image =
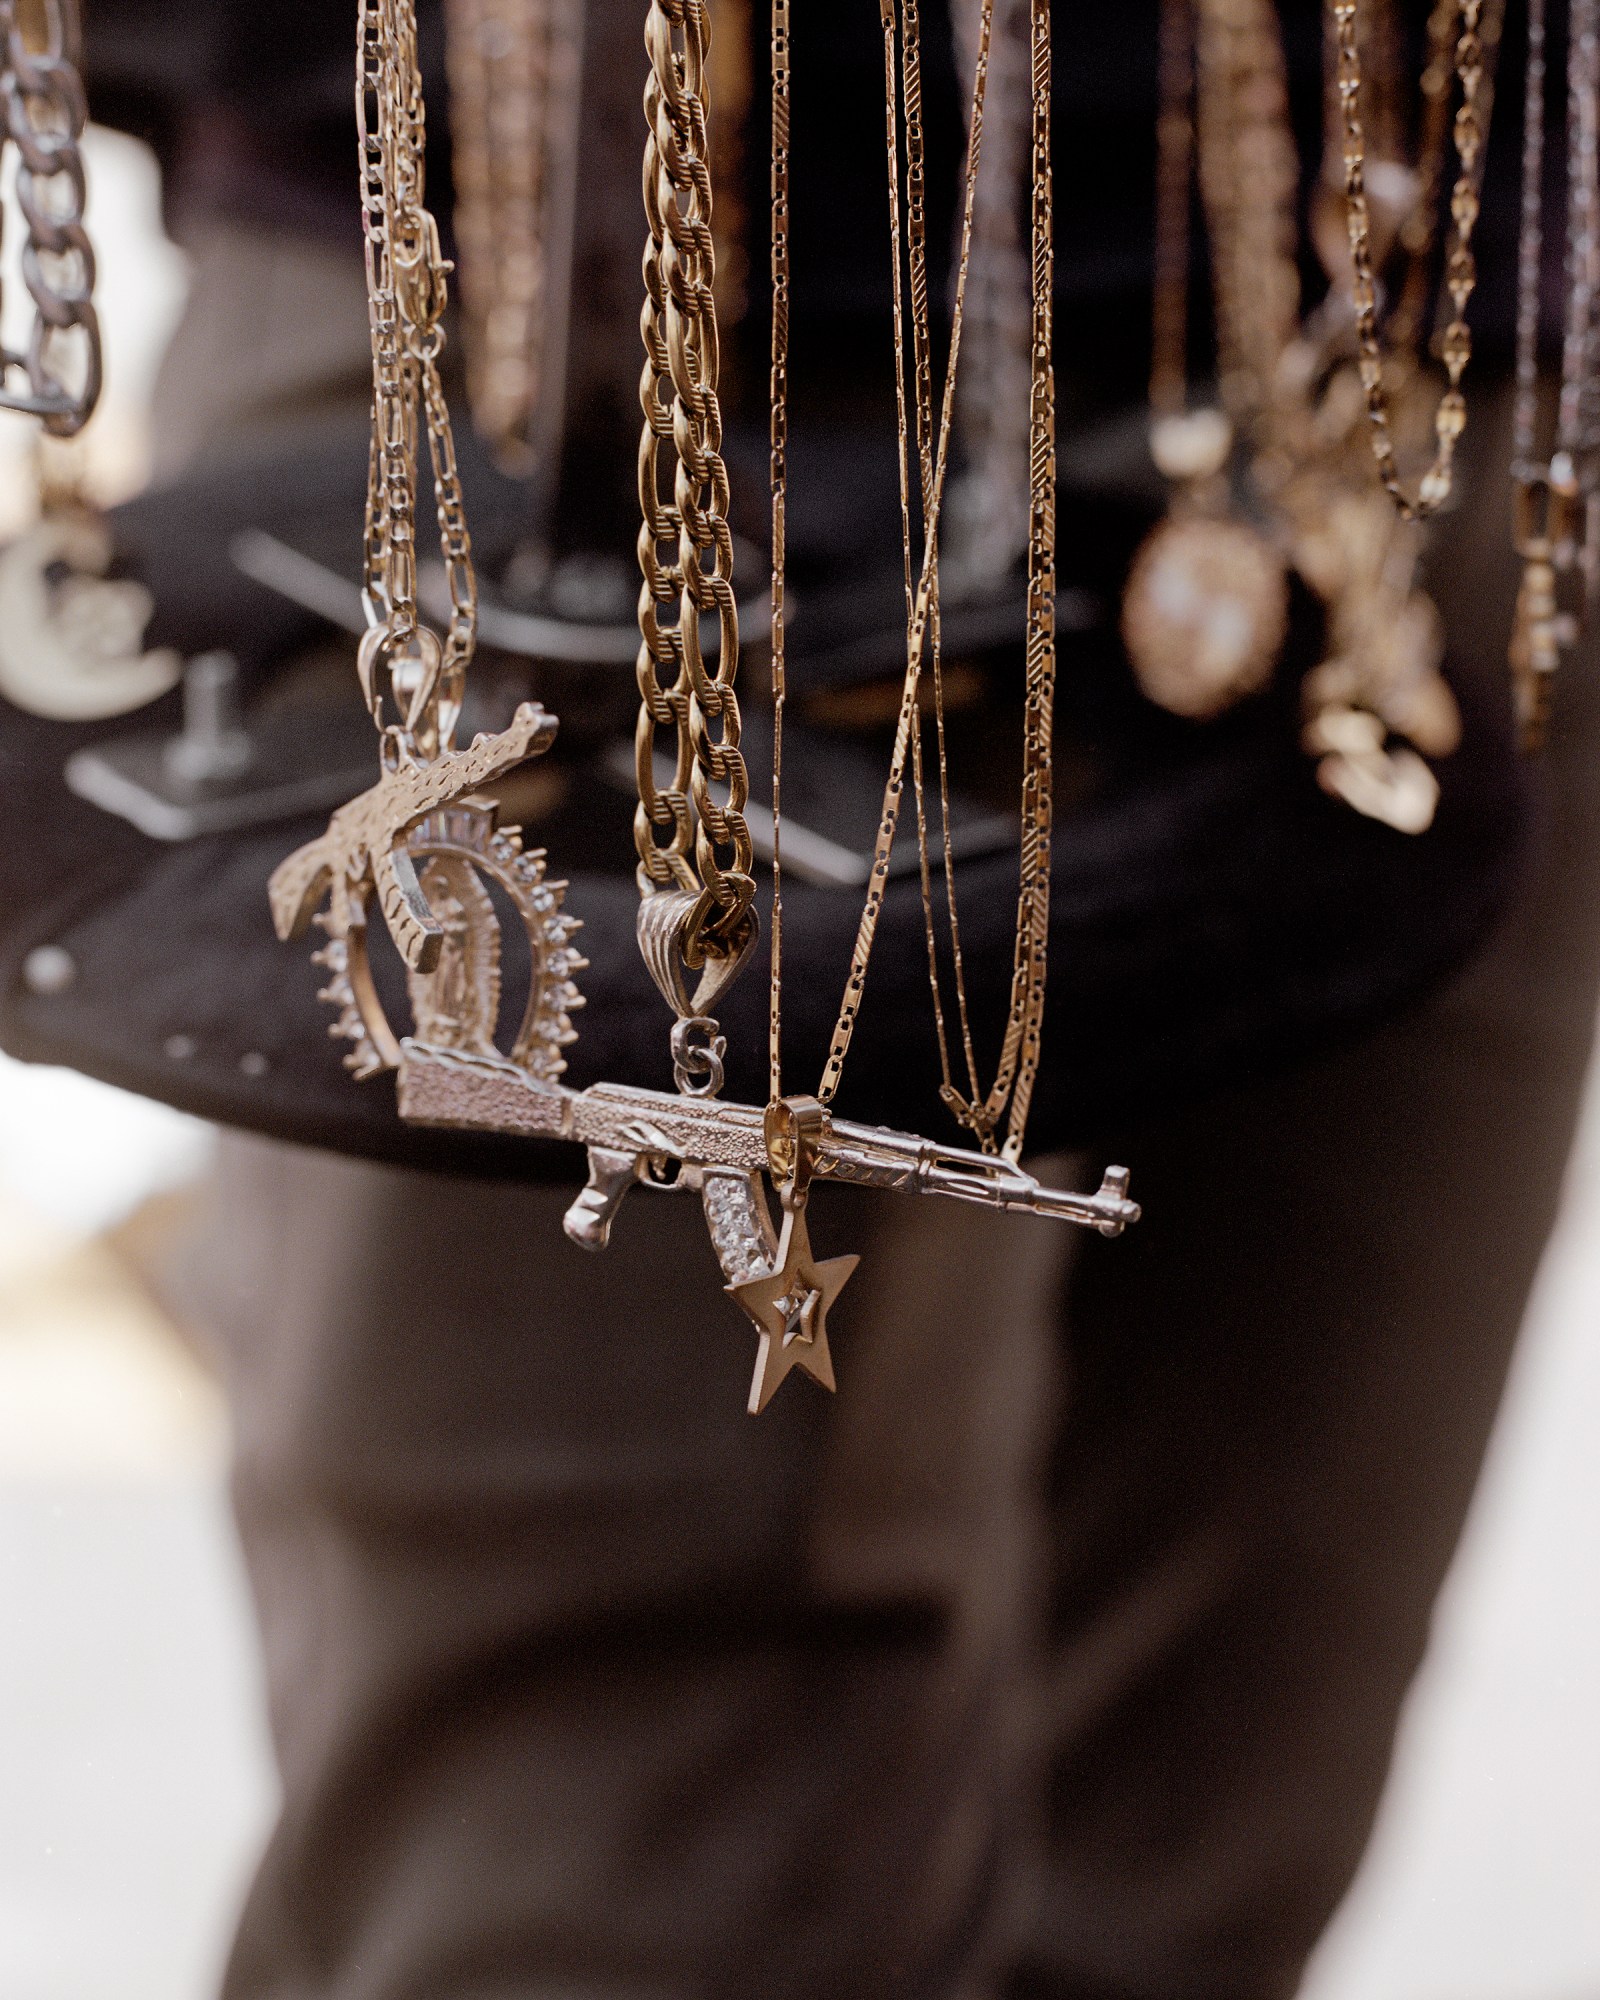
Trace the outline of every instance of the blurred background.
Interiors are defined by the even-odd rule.
[[[163,1302],[162,1261],[209,1155],[207,1127],[66,1073],[0,1062],[0,1832],[0,1995],[5,2000],[202,2000],[213,1991],[239,1899],[274,1795],[244,1590],[226,1510],[227,1418],[203,1356]],[[1600,1993],[1600,1308],[1600,1088],[1593,1088],[1557,1234],[1547,1258],[1484,1486],[1438,1620],[1431,1662],[1412,1700],[1380,1831],[1358,1884],[1311,1972],[1310,2000],[1591,2000]],[[111,390],[87,440],[89,486],[106,503],[138,490],[150,458],[144,403],[185,293],[184,259],[161,237],[155,161],[136,141],[95,131],[89,159]],[[31,491],[26,425],[0,426],[0,534],[24,525]]]

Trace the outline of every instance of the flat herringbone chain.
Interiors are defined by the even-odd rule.
[[[8,141],[17,148],[16,198],[28,230],[21,257],[22,275],[35,307],[33,326],[26,347],[14,352],[0,346],[0,407],[39,417],[50,434],[66,438],[81,430],[97,404],[102,380],[101,333],[93,298],[96,272],[94,253],[83,224],[87,188],[80,143],[88,114],[80,75],[81,35],[77,0],[52,0],[41,10],[47,24],[45,46],[36,48],[20,23],[18,0],[0,0],[0,151]],[[13,373],[26,377],[26,388],[11,387]]]
[[[643,180],[648,229],[641,333],[646,355],[639,389],[645,420],[639,458],[641,592],[635,834],[641,892],[675,888],[700,895],[682,945],[688,962],[735,955],[747,943],[754,923],[752,849],[744,812],[748,789],[735,688],[739,640],[718,387],[719,355],[706,114],[706,61],[710,30],[702,0],[652,0],[644,34],[652,68],[645,89],[647,137]],[[670,784],[658,787],[654,766],[658,732],[670,732],[675,764]],[[720,642],[715,671],[707,669],[699,637],[702,613],[717,618]],[[672,499],[662,496],[663,447],[672,452]]]

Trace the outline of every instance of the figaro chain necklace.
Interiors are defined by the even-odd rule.
[[[542,855],[523,853],[516,829],[502,829],[482,790],[552,742],[556,725],[535,703],[522,704],[508,729],[457,751],[453,741],[476,634],[476,582],[449,412],[439,370],[449,271],[424,191],[424,117],[413,0],[360,0],[357,40],[356,116],[373,375],[372,431],[365,519],[363,600],[369,624],[356,653],[359,683],[380,738],[378,783],[336,812],[325,834],[280,863],[268,887],[275,927],[285,940],[317,923],[327,941],[313,956],[329,977],[320,997],[340,1010],[332,1032],[351,1044],[344,1061],[358,1078],[401,1067],[405,1052],[374,982],[366,940],[375,905],[406,967],[412,1016],[419,1035],[467,1053],[493,1051],[500,995],[500,936],[486,880],[494,882],[522,922],[536,975],[512,1051],[525,1072],[549,1085],[560,1073],[579,997],[569,975],[584,963],[569,947],[575,924],[560,911],[562,886],[546,882]],[[448,581],[452,617],[444,639],[418,618],[416,537],[420,438],[427,429],[441,552]]]
[[[1053,265],[1050,166],[1050,16],[1046,0],[1033,0],[1028,93],[1032,119],[1032,318],[1030,342],[1028,634],[1026,652],[1021,880],[1008,1019],[995,1083],[986,1094],[978,1084],[950,849],[938,586],[939,517],[945,487],[982,139],[993,6],[984,1],[977,41],[963,213],[949,356],[935,439],[927,285],[919,21],[915,0],[880,0],[885,46],[886,127],[895,307],[903,546],[907,599],[907,670],[867,897],[843,1000],[817,1096],[827,1104],[838,1088],[860,1006],[881,910],[909,760],[915,791],[925,926],[945,1102],[988,1150],[1009,1108],[1005,1157],[1015,1163],[1021,1155],[1040,1051],[1048,945],[1051,766],[1050,725],[1054,698],[1055,480],[1051,308]],[[944,880],[968,1093],[956,1088],[939,977],[922,765],[920,690],[925,653],[930,654],[944,839]],[[909,456],[913,435],[908,403],[913,410],[924,548],[918,575],[912,552]],[[912,397],[906,394],[905,296],[910,291]],[[901,146],[897,105],[904,103],[904,227],[900,198]]]
[[[645,92],[646,140],[643,182],[647,223],[641,336],[646,354],[639,389],[645,419],[639,457],[641,591],[635,835],[641,902],[638,933],[647,968],[678,1017],[673,1053],[680,1088],[713,1096],[722,1084],[722,1045],[711,1011],[756,944],[752,844],[743,812],[749,794],[734,684],[740,646],[718,388],[719,348],[706,97],[710,23],[701,0],[652,0],[644,33],[651,66]],[[701,640],[701,616],[715,618],[718,642],[715,668],[708,668]],[[665,736],[674,773],[664,788],[655,779],[656,745]],[[671,467],[671,498],[663,492],[663,457]],[[700,975],[692,997],[685,973]]]

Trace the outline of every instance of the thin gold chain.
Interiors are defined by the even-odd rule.
[[[968,1081],[967,1096],[955,1086],[940,971],[938,929],[934,909],[920,709],[911,742],[915,819],[928,971],[941,1073],[940,1097],[960,1120],[981,1095],[962,961],[950,815],[938,559],[931,570],[928,631],[941,808],[944,897],[956,974],[955,993]],[[925,139],[921,71],[920,11],[916,0],[903,0],[900,39],[900,89],[905,112],[905,212],[906,268],[911,307],[913,399],[919,478],[919,501],[925,533],[937,540],[937,523],[932,528],[935,445],[927,264]],[[915,611],[913,543],[903,387],[898,401],[903,557],[908,630]],[[982,0],[974,59],[975,75],[981,68],[985,106],[993,25],[993,0]],[[903,344],[897,346],[897,381],[904,385]],[[973,174],[973,214],[975,223],[977,175]]]
[[[1033,127],[1033,279],[1029,584],[1021,879],[1010,1010],[996,1084],[983,1099],[970,1040],[949,831],[948,774],[938,642],[938,540],[970,257],[993,3],[985,0],[973,84],[963,218],[950,344],[935,446],[926,277],[918,18],[914,0],[880,0],[884,40],[887,140],[903,537],[908,596],[907,667],[873,865],[846,990],[817,1096],[826,1104],[835,1095],[853,1034],[881,909],[909,760],[916,790],[924,911],[945,1099],[989,1147],[1008,1102],[1011,1116],[1005,1153],[1020,1156],[1039,1058],[1048,948],[1052,712],[1055,674],[1054,601],[1055,476],[1051,306],[1053,258],[1049,115],[1051,42],[1049,0],[1032,0],[1030,78]],[[945,875],[956,983],[972,1087],[970,1099],[955,1090],[939,983],[920,757],[920,683],[924,653],[932,648],[941,791],[945,804]],[[923,531],[921,570],[912,590],[909,404],[914,407]],[[903,98],[906,118],[906,228],[901,227],[899,110]],[[906,393],[905,291],[909,278],[914,396]]]
[[[1404,519],[1423,519],[1439,510],[1452,491],[1455,451],[1468,419],[1462,384],[1473,344],[1465,313],[1477,283],[1473,239],[1480,208],[1478,165],[1485,137],[1479,95],[1484,75],[1483,46],[1479,31],[1484,0],[1463,0],[1453,60],[1462,98],[1453,123],[1458,172],[1451,198],[1453,237],[1447,255],[1445,282],[1453,312],[1439,344],[1448,384],[1435,413],[1436,454],[1413,496],[1404,489],[1396,462],[1377,319],[1377,292],[1365,180],[1366,147],[1361,108],[1362,68],[1356,0],[1330,0],[1338,50],[1338,90],[1343,119],[1347,224],[1353,264],[1361,379],[1371,426],[1371,445],[1381,481]]]
[[[932,634],[940,786],[944,835],[944,874],[955,985],[971,1094],[965,1098],[952,1086],[929,884],[920,762],[915,763],[924,906],[945,1102],[989,1150],[1009,1104],[1008,1158],[1020,1158],[1040,1055],[1048,952],[1050,835],[1052,820],[1052,732],[1054,701],[1055,485],[1052,331],[1053,232],[1050,154],[1050,28],[1048,0],[1034,0],[1030,15],[1030,88],[1032,189],[1029,450],[1029,546],[1020,887],[1008,1018],[994,1083],[985,1096],[978,1081],[956,899],[950,829],[948,771],[937,623]],[[913,287],[914,325],[927,350],[926,289]],[[987,63],[990,22],[986,18],[980,35],[979,62]],[[919,429],[927,435],[919,396]]]
[[[644,34],[652,65],[645,89],[647,136],[643,185],[649,233],[644,260],[646,296],[640,322],[645,356],[640,393],[645,418],[639,461],[641,591],[635,835],[641,893],[676,888],[699,896],[682,944],[688,962],[739,955],[755,924],[751,842],[744,815],[748,792],[735,687],[739,641],[718,386],[719,358],[707,121],[706,59],[711,30],[702,0],[652,0]],[[702,613],[716,617],[721,642],[714,672],[704,662],[699,631]],[[654,767],[657,736],[665,730],[675,748],[671,783],[658,787]],[[672,453],[672,498],[661,493],[663,447]],[[726,803],[718,802],[712,786],[726,788]]]
[[[1034,0],[1032,17],[1033,175],[1032,224],[1033,301],[1030,418],[1030,518],[1021,891],[1011,1009],[1001,1067],[1011,1100],[1005,1156],[1020,1160],[1041,1054],[1049,938],[1053,809],[1053,726],[1057,660],[1055,638],[1057,476],[1053,360],[1053,196],[1051,154],[1052,41],[1050,0]]]
[[[869,880],[844,992],[817,1095],[825,1105],[836,1096],[859,1012],[884,899],[912,742],[920,721],[919,692],[937,562],[937,528],[947,468],[972,225],[974,183],[981,144],[981,93],[986,80],[986,63],[975,81],[961,249],[935,465],[920,574],[908,621],[907,666]],[[879,0],[884,46],[889,195],[902,505],[909,509],[908,424],[904,383],[903,240],[899,186],[899,103],[895,0]]]
[[[786,658],[786,539],[790,305],[790,141],[791,95],[789,0],[771,0],[771,378],[770,382],[771,584],[771,668],[773,697],[772,842],[773,895],[770,946],[769,1011],[769,1095],[774,1104],[782,1097],[782,1016],[783,930],[782,877],[782,788],[783,736],[787,687]]]

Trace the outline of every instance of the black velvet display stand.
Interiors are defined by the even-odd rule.
[[[1209,726],[1177,723],[1139,698],[1114,633],[1121,569],[1150,516],[1148,504],[1067,485],[1062,498],[1062,583],[1101,604],[1100,626],[1063,638],[1057,740],[1065,796],[1058,809],[1046,1050],[1031,1136],[1040,1149],[1091,1142],[1102,1126],[1309,1054],[1386,1017],[1458,967],[1488,930],[1514,881],[1528,811],[1509,726],[1503,645],[1515,578],[1452,572],[1450,522],[1437,535],[1430,577],[1451,629],[1450,672],[1467,720],[1462,749],[1438,766],[1443,795],[1434,830],[1416,839],[1363,819],[1323,795],[1298,744],[1298,670],[1315,660],[1318,634],[1308,605],[1275,689]],[[480,1174],[569,1177],[566,1150],[403,1127],[389,1079],[358,1085],[344,1072],[307,944],[278,945],[269,922],[265,883],[278,860],[320,829],[321,819],[166,848],[68,793],[61,774],[68,754],[93,739],[177,724],[173,697],[140,715],[86,728],[38,721],[0,704],[0,1046],[27,1060],[62,1064],[225,1124],[383,1160]],[[255,698],[269,696],[276,665],[318,638],[316,623],[233,571],[226,550],[237,529],[256,522],[284,532],[337,516],[357,536],[360,458],[324,450],[142,498],[117,512],[118,549],[158,595],[155,641],[236,651]],[[530,823],[527,844],[548,846],[589,962],[569,1080],[668,1085],[667,1014],[638,960],[627,805],[581,778],[550,824]],[[955,1139],[939,1103],[919,892],[914,877],[893,884],[839,1112]],[[802,1089],[817,1077],[856,930],[860,895],[790,883],[786,891],[787,1081]],[[957,875],[981,1049],[997,1050],[1009,979],[1016,894],[1015,852],[962,864]],[[732,1048],[728,1094],[755,1103],[764,1098],[766,980],[757,962],[721,1008]],[[40,945],[62,947],[76,971],[62,991],[33,991],[23,964]],[[564,729],[581,737],[586,719],[567,688]]]

